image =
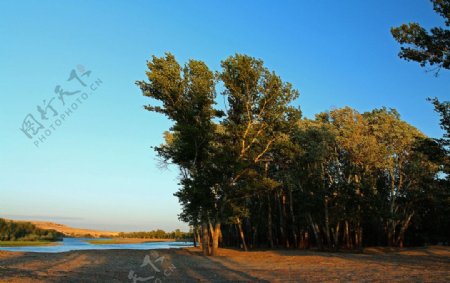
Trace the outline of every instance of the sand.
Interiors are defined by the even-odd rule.
[[[387,251],[383,249],[371,248],[361,254],[349,253],[333,253],[312,251],[290,250],[257,251],[245,252],[228,249],[221,249],[218,257],[202,257],[198,248],[141,251],[131,250],[77,251],[53,254],[45,253],[0,252],[0,282],[200,282],[340,282],[347,282],[351,281],[368,282],[450,282],[450,247],[432,246],[434,247]]]

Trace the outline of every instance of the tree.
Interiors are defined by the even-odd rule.
[[[418,143],[427,140],[426,136],[415,128],[400,119],[399,113],[393,109],[382,108],[371,111],[364,114],[370,125],[372,134],[375,136],[381,149],[380,154],[382,158],[378,167],[378,192],[385,200],[378,206],[383,212],[381,216],[384,222],[384,228],[387,233],[387,244],[391,246],[403,246],[405,233],[411,223],[413,217],[417,212],[417,208],[432,183],[437,173],[438,169],[435,163],[431,161],[416,148]]]
[[[450,25],[450,0],[431,0],[435,11],[444,18],[444,27],[435,27],[427,31],[417,23],[404,24],[399,27],[392,28],[391,32],[394,37],[402,46],[399,54],[400,58],[410,61],[416,61],[423,67],[428,66],[437,66],[432,69],[437,77],[441,69],[450,69],[450,31],[448,28]],[[429,198],[434,205],[430,210],[438,211],[427,221],[430,223],[442,217],[439,213],[448,214],[448,209],[440,209],[436,210],[435,207],[447,207],[450,200],[450,149],[450,104],[448,101],[440,102],[437,98],[427,99],[435,105],[435,111],[439,113],[441,117],[440,123],[442,128],[445,132],[443,138],[434,140],[438,143],[429,140],[421,142],[418,149],[436,163],[440,165],[441,171],[446,177],[446,181],[439,178],[428,181],[432,183],[431,189],[438,189],[438,193],[434,193],[441,197],[435,198],[434,196]],[[437,222],[439,227],[449,227],[449,220]],[[442,233],[431,226],[435,233]]]
[[[173,121],[174,125],[166,135],[166,143],[154,149],[165,162],[171,162],[179,166],[181,173],[181,179],[182,189],[177,193],[185,210],[182,214],[182,218],[189,221],[193,225],[199,225],[198,220],[202,221],[203,228],[208,224],[208,212],[211,206],[211,188],[207,178],[204,178],[210,150],[215,130],[215,125],[212,120],[221,114],[213,108],[215,95],[215,84],[214,75],[203,62],[191,60],[182,68],[171,53],[166,53],[165,57],[160,58],[153,56],[152,61],[147,63],[149,70],[147,74],[149,82],[141,81],[137,82],[144,95],[159,101],[160,105],[153,106],[151,105],[145,106],[146,110],[163,114]],[[207,254],[208,244],[204,244],[204,253]]]
[[[300,246],[304,246],[305,233],[309,226],[313,233],[317,246],[322,249],[325,245],[329,249],[338,247],[336,233],[339,233],[339,227],[344,216],[343,207],[338,204],[341,194],[339,194],[340,186],[337,186],[339,176],[337,167],[339,167],[337,147],[336,133],[327,119],[323,120],[321,115],[318,115],[316,120],[311,120],[305,119],[298,122],[296,130],[291,136],[291,140],[293,145],[293,159],[290,167],[288,168],[287,181],[292,182],[293,189],[297,198],[297,209],[300,213],[297,218],[304,219],[303,229],[300,229]]]
[[[237,54],[222,61],[222,71],[219,76],[225,87],[223,94],[227,99],[228,103],[227,115],[222,124],[224,131],[224,148],[230,157],[228,182],[226,185],[228,193],[225,197],[231,208],[231,217],[238,227],[243,246],[246,247],[244,232],[242,228],[242,220],[248,217],[246,205],[251,203],[252,197],[267,193],[279,185],[275,180],[267,175],[266,167],[273,159],[273,150],[277,140],[282,139],[294,126],[297,117],[301,115],[299,110],[289,104],[299,96],[298,91],[292,88],[290,83],[283,82],[279,76],[264,67],[263,61],[246,55]],[[271,229],[270,223],[267,228]]]
[[[442,27],[435,27],[427,31],[417,23],[409,23],[391,29],[391,32],[394,38],[402,45],[399,57],[409,61],[416,61],[423,67],[427,65],[436,66],[435,71],[436,70],[435,74],[438,75],[440,68],[450,69],[450,30]],[[446,27],[450,26],[450,0],[431,0],[434,6],[434,10],[444,18]]]
[[[202,246],[205,254],[217,254],[218,245],[222,222],[230,221],[238,226],[244,247],[246,247],[242,222],[247,216],[247,208],[242,204],[259,191],[254,188],[269,189],[276,183],[260,173],[261,164],[270,154],[273,144],[291,124],[289,119],[297,110],[287,105],[299,95],[289,83],[285,83],[273,72],[264,67],[262,61],[249,56],[236,54],[222,62],[222,71],[217,76],[225,85],[224,95],[228,101],[228,107],[226,113],[214,109],[215,89],[215,77],[203,62],[191,60],[182,68],[171,53],[162,58],[153,57],[149,63],[147,75],[149,82],[137,81],[144,95],[158,100],[162,106],[145,106],[147,110],[163,114],[173,121],[174,125],[165,135],[165,144],[155,148],[159,156],[166,162],[171,162],[179,166],[181,172],[180,189],[176,194],[183,208],[180,218],[195,226],[202,222]],[[218,125],[212,120],[225,114],[227,115]]]

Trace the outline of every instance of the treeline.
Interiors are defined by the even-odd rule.
[[[157,230],[136,232],[120,232],[117,237],[122,238],[134,238],[157,239],[171,239],[182,240],[180,239],[188,240],[192,241],[193,237],[193,232],[183,232],[178,229],[174,231],[170,232],[165,232],[164,230],[158,229]]]
[[[298,91],[264,66],[262,61],[245,55],[232,56],[221,62],[222,70],[214,74],[202,61],[191,60],[184,66],[180,66],[172,54],[160,58],[154,56],[148,64],[147,81],[137,81],[144,95],[156,100],[157,104],[145,106],[147,110],[163,114],[173,121],[173,125],[165,134],[165,143],[155,148],[164,163],[177,165],[180,170],[180,188],[177,194],[183,210],[179,218],[193,226],[196,240],[201,244],[204,254],[216,255],[219,246],[240,246],[245,249],[256,247],[278,247],[334,249],[359,249],[368,245],[404,246],[449,241],[450,222],[448,216],[450,212],[448,130],[449,104],[434,101],[437,110],[442,116],[441,124],[447,131],[447,136],[440,140],[431,139],[401,119],[397,110],[384,108],[361,113],[348,107],[320,113],[313,119],[301,118],[301,110],[290,105],[298,96]],[[216,88],[219,84],[223,98],[216,99]],[[215,107],[216,101],[226,101],[220,109]]]
[[[0,218],[0,241],[62,241],[64,234],[61,233],[54,230],[47,230],[38,228],[33,224],[29,222],[19,222],[7,220]]]

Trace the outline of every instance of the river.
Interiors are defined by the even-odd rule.
[[[60,242],[56,242],[56,245],[46,246],[32,246],[10,247],[0,247],[0,250],[11,251],[29,252],[33,252],[54,253],[71,251],[78,250],[97,250],[120,249],[144,250],[153,249],[163,249],[176,248],[189,247],[193,246],[192,242],[150,242],[144,243],[122,244],[91,244],[86,241],[93,240],[99,240],[92,238],[65,238]]]

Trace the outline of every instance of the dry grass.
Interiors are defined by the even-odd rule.
[[[27,221],[25,222],[30,222],[38,227],[38,228],[43,229],[52,229],[62,233],[69,236],[78,237],[82,237],[88,234],[93,236],[94,237],[98,237],[103,236],[112,237],[116,236],[120,233],[118,232],[106,231],[86,229],[76,228],[71,227],[61,224],[51,222],[39,221]]]

